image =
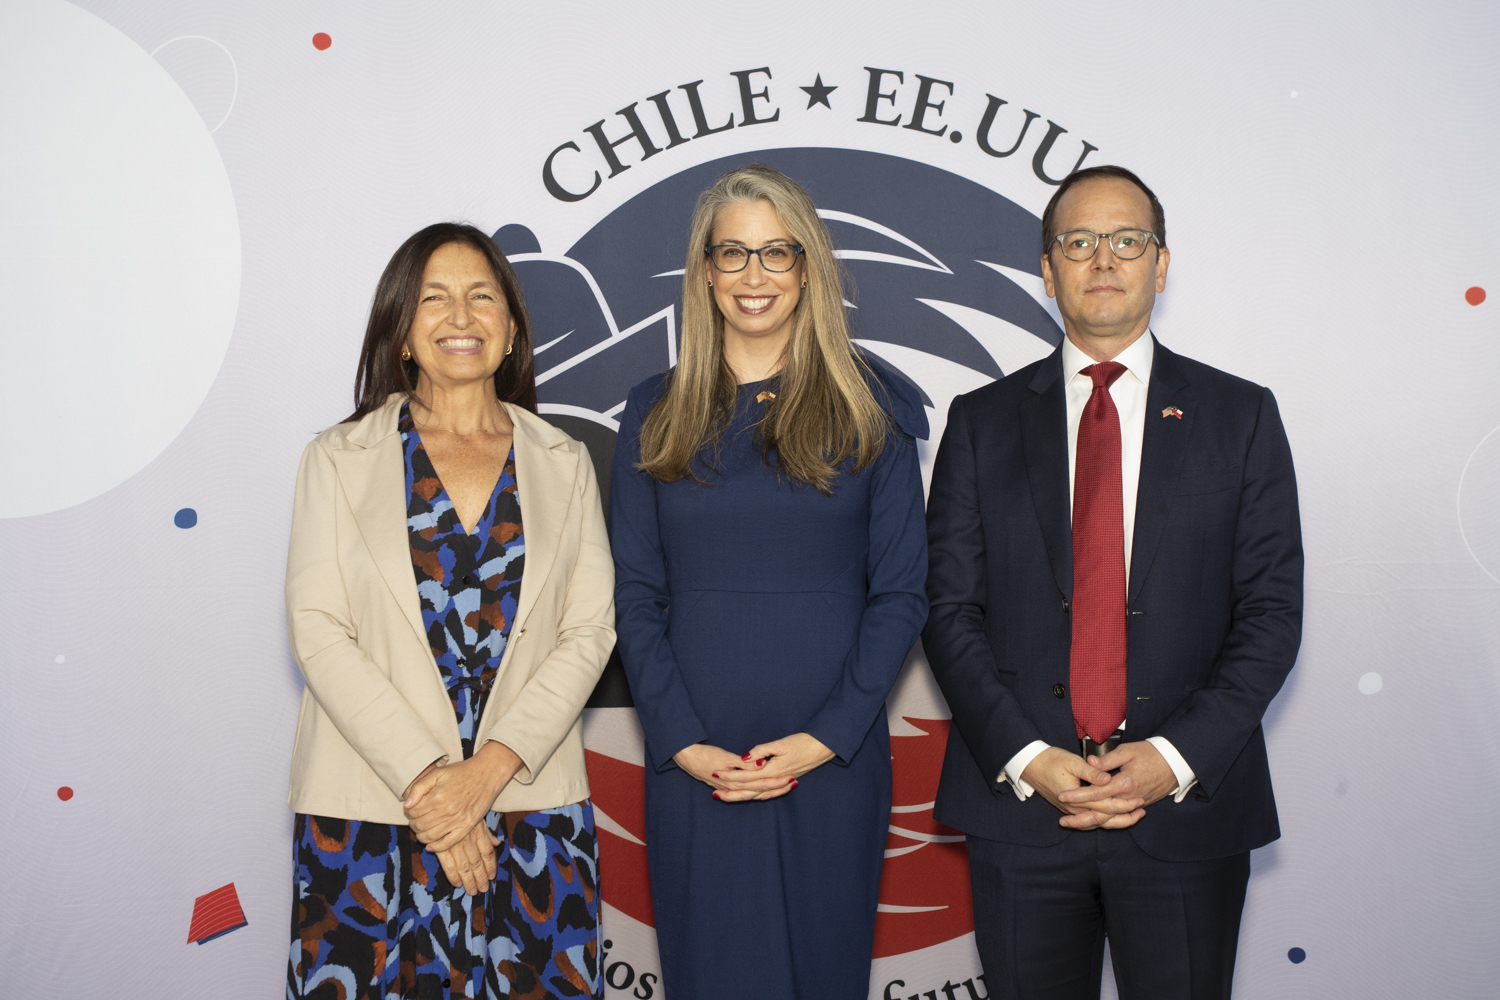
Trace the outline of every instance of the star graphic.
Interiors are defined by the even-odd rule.
[[[821,80],[821,73],[816,76],[815,85],[798,87],[809,95],[809,102],[806,109],[811,109],[815,104],[820,104],[831,110],[831,106],[828,96],[832,91],[836,90],[838,86],[824,86]]]

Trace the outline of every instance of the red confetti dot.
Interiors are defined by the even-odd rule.
[[[312,41],[315,48],[321,51],[329,48],[332,43],[331,37],[327,33],[319,32],[313,36]]]
[[[1476,286],[1467,289],[1465,293],[1465,300],[1472,306],[1477,306],[1486,300],[1486,293],[1483,288]]]
[[[60,800],[67,801],[73,797],[74,791],[70,786],[62,786],[57,789],[57,795]]]

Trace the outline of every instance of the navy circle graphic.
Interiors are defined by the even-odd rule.
[[[178,528],[185,529],[193,528],[197,523],[198,519],[198,515],[195,509],[186,507],[178,510],[174,515],[173,522]]]

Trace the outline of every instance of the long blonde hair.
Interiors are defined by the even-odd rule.
[[[718,211],[732,202],[769,202],[790,238],[804,249],[806,285],[795,308],[793,330],[776,376],[776,395],[756,427],[763,458],[792,479],[831,495],[841,466],[852,457],[856,473],[874,460],[884,447],[890,421],[869,387],[875,376],[851,343],[844,302],[844,274],[834,254],[830,236],[804,189],[780,172],[761,164],[751,164],[725,174],[700,196],[694,213],[684,273],[681,342],[678,364],[668,379],[666,390],[643,422],[639,467],[661,483],[689,477],[701,482],[691,466],[694,458],[708,445],[716,449],[734,413],[737,381],[723,355],[723,319],[709,287],[707,248]]]

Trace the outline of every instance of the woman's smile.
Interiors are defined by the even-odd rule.
[[[483,350],[484,338],[469,336],[461,337],[448,337],[437,339],[436,344],[444,353],[459,355],[477,355]]]
[[[759,315],[768,311],[773,307],[779,296],[773,295],[769,296],[733,296],[740,311],[748,315]]]

